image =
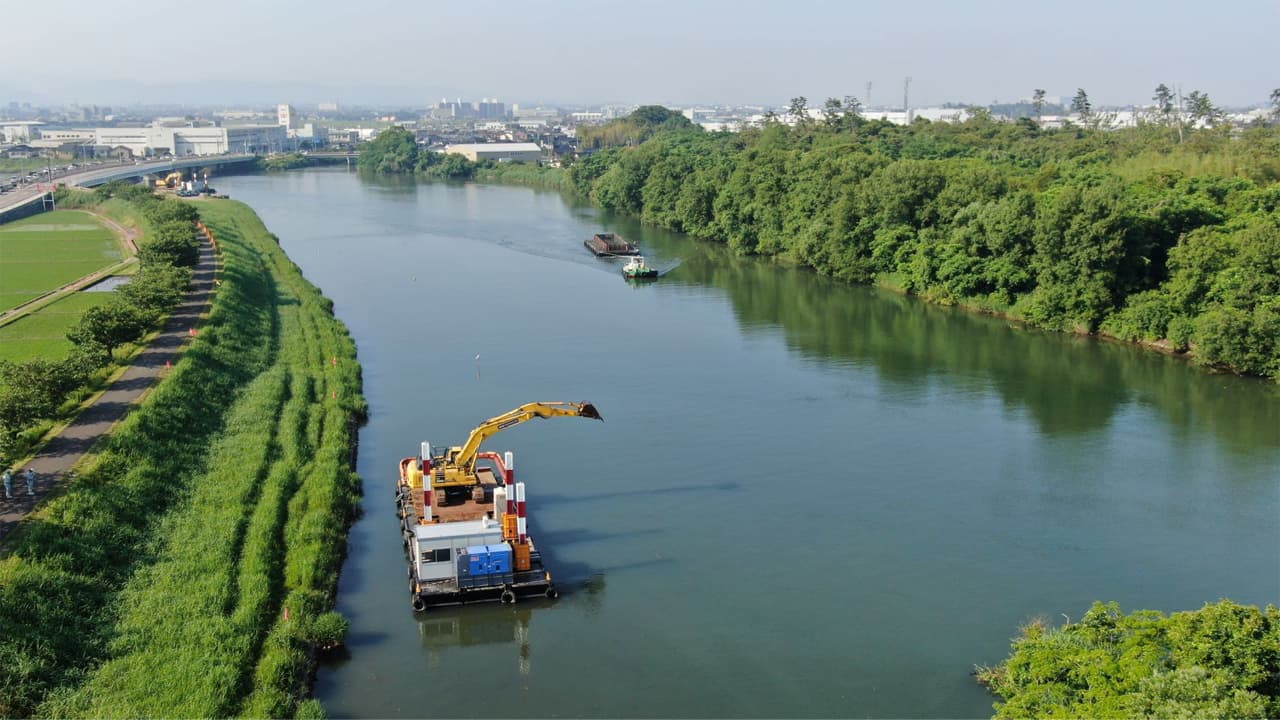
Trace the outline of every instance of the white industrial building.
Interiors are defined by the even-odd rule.
[[[0,125],[0,130],[3,134],[3,142],[9,144],[26,143],[38,137],[39,133],[39,128],[43,123],[36,121],[13,121]]]
[[[461,144],[449,145],[445,147],[445,154],[460,154],[472,161],[489,160],[500,162],[519,162],[538,163],[542,157],[542,150],[536,143],[479,143],[477,144]]]
[[[461,155],[468,160],[474,161],[485,160],[493,160],[499,163],[536,163],[543,158],[543,149],[535,142],[476,142],[463,145],[448,145],[444,147],[445,154]]]
[[[127,147],[135,156],[171,155],[176,157],[198,155],[213,155],[227,153],[267,152],[284,149],[287,141],[286,129],[278,124],[234,127],[160,127],[154,126],[138,128],[99,128],[94,130],[94,145],[107,148]]]
[[[67,142],[88,142],[95,140],[95,132],[91,129],[56,129],[52,130],[42,129],[39,134],[41,140]]]

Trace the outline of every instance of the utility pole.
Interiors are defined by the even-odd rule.
[[[909,86],[912,81],[912,76],[907,76],[904,81],[904,114],[907,118],[909,125]]]
[[[872,82],[868,81],[866,84],[865,96],[864,100],[865,104],[865,107],[869,108],[871,104],[871,100]]]
[[[1182,119],[1183,107],[1183,102],[1180,82],[1177,86],[1177,92],[1178,108],[1176,120],[1178,129],[1179,141],[1180,145],[1183,141],[1183,123]]]

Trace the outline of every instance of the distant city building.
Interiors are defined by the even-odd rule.
[[[431,116],[437,119],[456,118],[500,119],[508,117],[507,110],[505,104],[495,98],[485,98],[475,103],[463,102],[460,98],[450,101],[445,97],[430,110]]]
[[[505,118],[507,114],[505,104],[499,101],[495,98],[485,98],[475,105],[476,114],[477,118],[486,119]]]
[[[290,104],[281,104],[277,106],[277,124],[287,129],[297,129],[298,125],[298,119],[294,110]]]
[[[39,127],[45,124],[37,121],[17,121],[19,122],[6,123],[0,127],[3,132],[4,142],[7,144],[22,143],[26,143],[39,136]]]
[[[487,160],[502,162],[523,162],[536,163],[540,161],[542,156],[542,149],[536,143],[479,143],[477,144],[456,144],[446,146],[444,150],[446,154],[459,154],[472,161]]]
[[[265,113],[257,110],[222,110],[224,111],[215,112],[213,116],[231,120],[241,121],[266,119],[270,117],[269,113]]]
[[[326,144],[329,140],[329,132],[327,128],[323,127],[318,127],[311,123],[305,123],[301,127],[287,130],[287,136],[291,139],[308,142],[314,145],[321,145]]]
[[[441,102],[435,105],[431,113],[434,118],[461,118],[472,117],[475,113],[470,103],[462,103],[459,98],[452,102],[443,97]]]
[[[324,103],[318,103],[317,108],[318,112],[325,113],[336,113],[339,109],[339,104],[336,102],[326,102]]]

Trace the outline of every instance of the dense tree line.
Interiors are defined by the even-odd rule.
[[[88,309],[66,336],[74,346],[63,359],[41,358],[18,363],[0,361],[0,465],[14,461],[27,448],[29,431],[57,415],[65,403],[98,372],[112,363],[114,349],[142,338],[180,301],[192,277],[190,268],[198,261],[198,242],[194,223],[199,214],[188,204],[155,196],[149,187],[114,183],[97,188],[92,195],[75,196],[62,189],[59,203],[65,207],[92,204],[119,197],[141,213],[149,230],[139,246],[140,269],[130,282],[117,288],[106,303]]]
[[[1042,621],[1030,622],[1014,641],[1011,654],[1000,666],[979,669],[977,678],[1003,699],[996,704],[997,718],[1061,717],[1120,718],[1280,718],[1280,611],[1274,605],[1261,609],[1224,600],[1195,611],[1165,615],[1151,610],[1122,614],[1117,604],[1095,604],[1080,621],[1055,628]]]
[[[800,97],[791,109],[794,125],[767,119],[763,126],[738,133],[708,133],[695,129],[659,129],[638,146],[607,147],[568,168],[572,187],[605,208],[635,214],[651,224],[726,243],[737,251],[794,262],[849,281],[893,286],[933,301],[1001,313],[1044,328],[1107,335],[1189,351],[1203,364],[1247,374],[1280,378],[1280,128],[1147,124],[1127,130],[1102,131],[1085,127],[1045,130],[1030,118],[1003,124],[980,112],[961,124],[918,122],[906,127],[862,119],[855,103],[829,101],[820,115],[811,115]],[[1089,113],[1088,98],[1081,92],[1076,104]]]

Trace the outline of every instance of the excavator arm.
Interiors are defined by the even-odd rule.
[[[505,429],[535,418],[548,418],[560,416],[579,417],[603,420],[594,406],[590,403],[546,402],[533,402],[521,406],[508,412],[485,421],[472,431],[463,446],[449,449],[448,464],[454,467],[466,477],[473,475],[476,457],[482,443],[489,437]]]

